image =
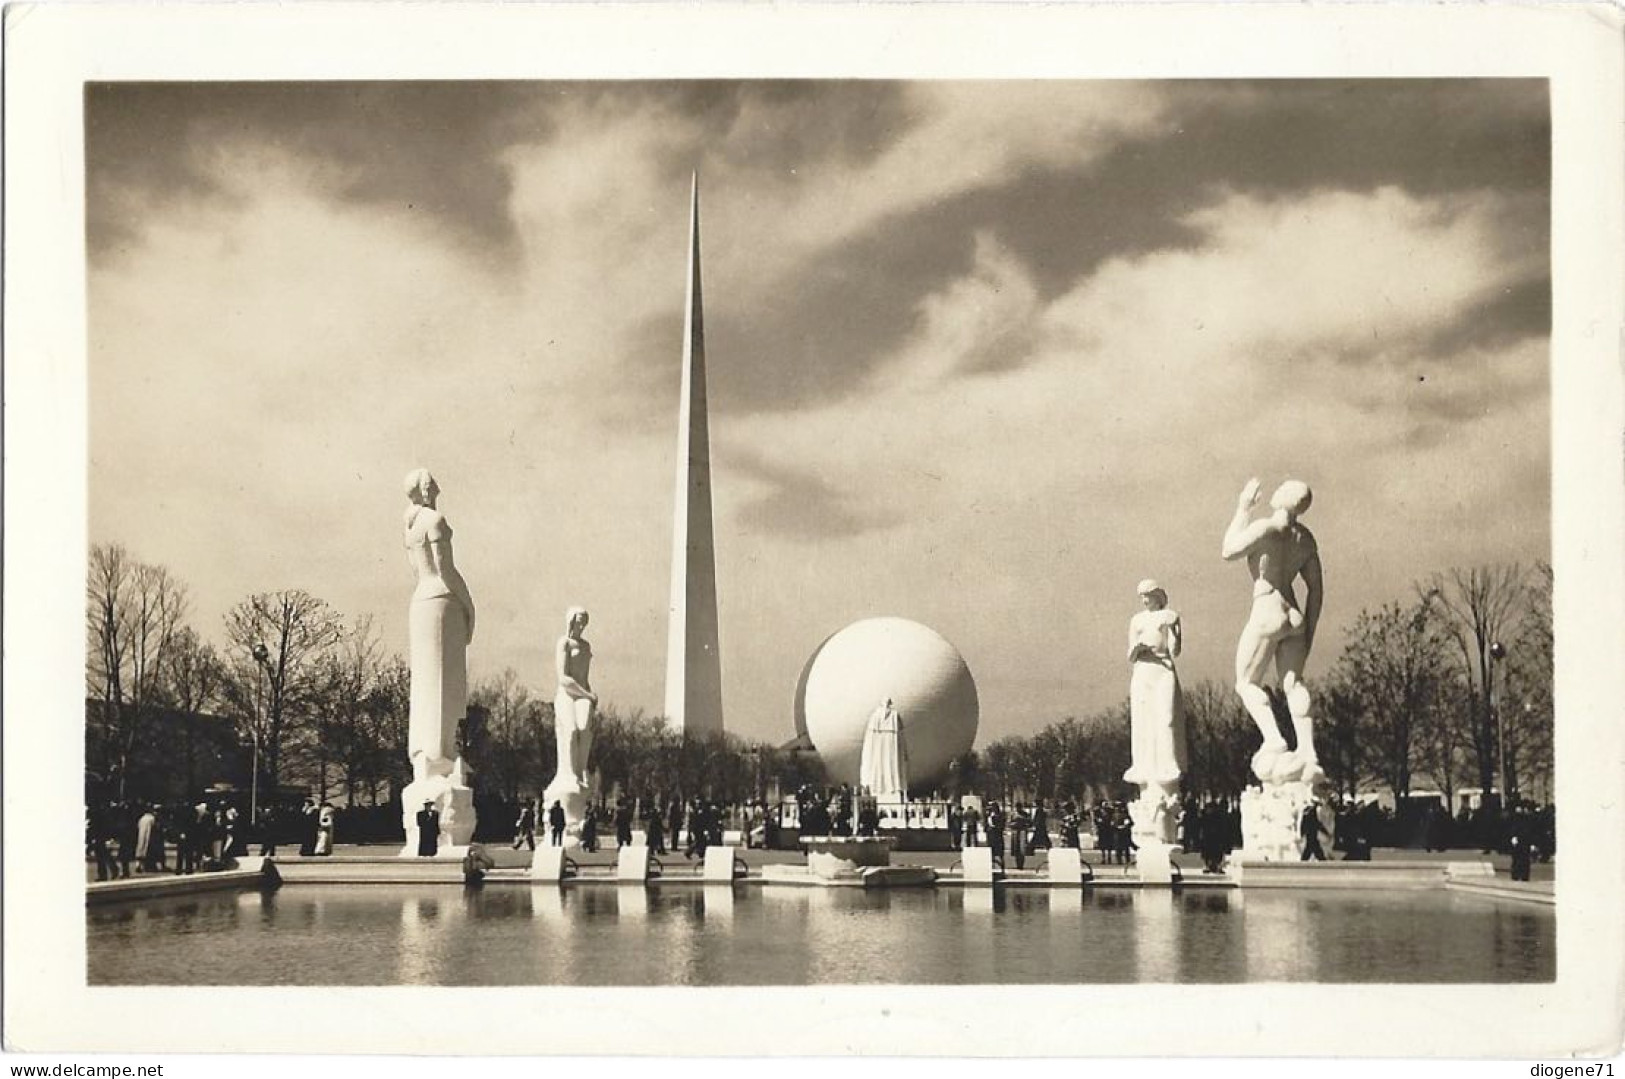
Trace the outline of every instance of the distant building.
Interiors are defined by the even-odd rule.
[[[121,786],[127,798],[164,802],[195,799],[204,789],[217,785],[247,785],[252,776],[252,749],[244,746],[229,717],[151,706],[144,708],[137,724],[126,775],[119,776],[119,755],[113,742],[118,729],[109,705],[99,699],[85,700],[85,792],[87,799],[103,800],[118,796]],[[121,704],[119,713],[128,716],[134,706]]]

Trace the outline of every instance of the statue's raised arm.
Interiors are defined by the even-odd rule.
[[[1272,531],[1273,519],[1268,517],[1253,521],[1250,515],[1260,496],[1261,485],[1257,477],[1248,481],[1238,498],[1236,511],[1223,537],[1221,552],[1223,559],[1230,561],[1251,554],[1260,541]]]

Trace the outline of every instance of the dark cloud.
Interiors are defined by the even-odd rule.
[[[898,215],[817,260],[783,302],[746,312],[721,312],[715,322],[719,356],[738,357],[714,389],[720,409],[775,410],[840,399],[863,386],[875,367],[915,328],[921,300],[971,269],[976,231],[990,231],[1033,273],[1043,301],[1069,290],[1107,260],[1171,248],[1198,248],[1203,236],[1181,220],[1233,192],[1269,198],[1327,189],[1366,192],[1391,185],[1423,198],[1484,191],[1528,196],[1501,226],[1507,250],[1544,250],[1549,241],[1550,126],[1544,80],[1361,80],[1173,84],[1172,132],[1127,141],[1097,161],[1072,167],[1030,168],[1010,180]],[[1479,325],[1526,321],[1529,312],[1475,312]]]
[[[742,527],[796,540],[811,541],[852,536],[901,523],[854,508],[832,484],[813,472],[772,463],[753,452],[738,446],[728,446],[722,451],[727,467],[769,487],[768,491],[746,503],[737,514]]]
[[[1500,349],[1534,337],[1545,338],[1551,334],[1551,278],[1545,273],[1508,286],[1466,311],[1449,326],[1436,333],[1424,346],[1427,353],[1444,358],[1468,349]]]
[[[546,136],[533,105],[548,96],[547,84],[465,83],[92,83],[86,87],[87,241],[93,258],[139,238],[141,205],[226,197],[210,178],[211,156],[231,146],[275,149],[313,165],[320,184],[335,199],[364,204],[387,204],[433,216],[455,236],[502,259],[515,254],[507,208],[509,180],[497,156],[515,139]]]
[[[88,240],[92,258],[138,240],[143,205],[226,197],[210,177],[210,156],[230,145],[277,149],[312,166],[325,190],[340,201],[405,208],[431,216],[456,237],[501,260],[517,254],[508,205],[511,184],[500,155],[514,144],[545,142],[553,129],[548,112],[564,103],[619,105],[630,109],[657,102],[697,120],[703,136],[696,145],[673,149],[663,167],[673,178],[686,174],[707,154],[736,169],[780,171],[810,160],[861,164],[886,148],[906,124],[902,84],[871,82],[466,82],[92,83],[85,90]]]

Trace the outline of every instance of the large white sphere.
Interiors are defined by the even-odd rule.
[[[825,640],[809,659],[799,679],[795,701],[795,721],[798,734],[805,734],[816,748],[832,782],[857,784],[866,725],[878,705],[890,698],[903,719],[910,787],[922,794],[945,779],[950,763],[973,746],[980,711],[975,683],[962,656],[950,642],[926,625],[896,617],[878,617],[855,622]]]

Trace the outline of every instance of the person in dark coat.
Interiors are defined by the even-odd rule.
[[[1229,827],[1224,810],[1216,803],[1209,803],[1203,811],[1199,825],[1199,842],[1204,863],[1204,874],[1215,874],[1221,872],[1224,859],[1230,848],[1228,843]]]
[[[530,850],[535,851],[536,812],[534,804],[526,802],[521,808],[515,827],[515,835],[512,846],[516,850],[520,848],[522,844],[527,845]]]
[[[1319,802],[1311,801],[1304,809],[1299,822],[1300,834],[1302,841],[1301,861],[1326,861],[1326,856],[1320,841],[1320,834],[1330,834],[1320,820],[1317,810]]]
[[[319,825],[319,810],[313,798],[306,797],[301,811],[300,830],[300,848],[299,852],[302,857],[313,857]]]
[[[629,798],[622,796],[617,803],[614,818],[617,847],[626,847],[631,845],[633,836],[633,807]]]
[[[1025,806],[1018,805],[1009,825],[1009,846],[1014,855],[1017,870],[1024,870],[1026,857],[1030,850],[1028,836],[1032,821]]]
[[[274,857],[277,852],[277,835],[281,821],[281,813],[274,807],[261,807],[259,811],[259,817],[256,825],[260,839],[260,855]]]
[[[991,851],[992,859],[1000,870],[1004,870],[1005,844],[1005,819],[1002,811],[997,803],[989,803],[985,815],[985,831],[988,845]]]
[[[121,802],[117,804],[114,818],[118,851],[118,860],[122,877],[128,879],[133,875],[132,864],[134,860],[138,829],[138,819],[128,804]]]
[[[654,811],[650,813],[646,821],[646,831],[647,841],[650,851],[656,855],[663,855],[668,853],[665,844],[664,822],[661,811],[656,807]]]
[[[416,815],[416,822],[418,830],[418,849],[417,853],[419,857],[435,857],[438,847],[438,835],[440,823],[440,815],[434,807],[433,801],[425,801],[422,808]]]
[[[947,821],[950,840],[952,849],[957,850],[961,849],[964,821],[962,808],[956,804],[951,804],[948,811]]]
[[[590,803],[584,810],[580,833],[581,849],[586,852],[595,852],[598,848],[597,832],[598,820],[598,810]]]
[[[667,812],[666,829],[666,835],[670,840],[671,847],[675,849],[682,841],[682,829],[684,821],[684,806],[682,800],[674,797],[669,804]]]
[[[560,801],[556,799],[548,812],[548,821],[550,829],[550,846],[562,847],[566,824],[566,814]]]
[[[1052,843],[1048,828],[1048,814],[1044,801],[1040,798],[1033,807],[1031,825],[1031,837],[1028,844],[1028,854],[1040,849],[1048,850],[1052,847]]]
[[[175,875],[192,874],[195,868],[195,847],[196,817],[191,807],[182,805],[174,808],[171,815],[173,832],[175,840]]]

